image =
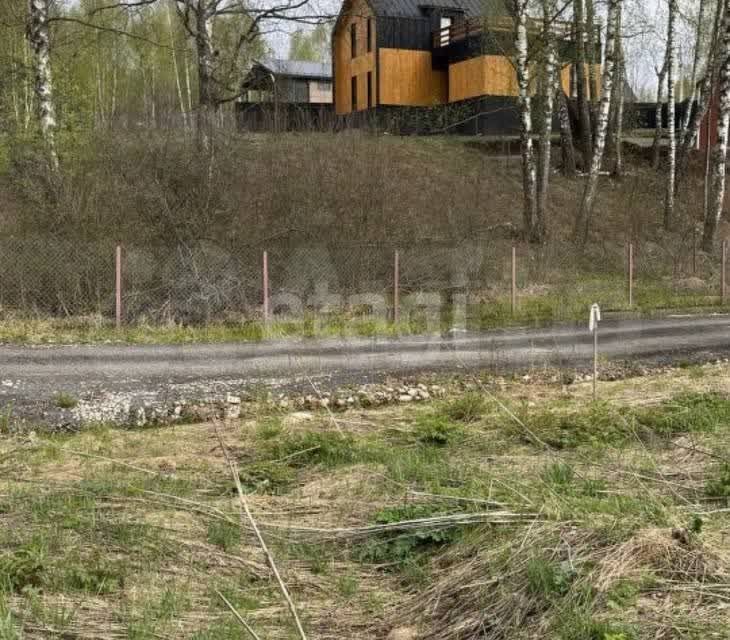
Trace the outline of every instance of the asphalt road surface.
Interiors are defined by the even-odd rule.
[[[407,375],[427,371],[445,371],[467,369],[513,370],[537,366],[585,367],[592,359],[593,341],[586,324],[539,329],[515,329],[476,333],[455,332],[447,336],[276,341],[251,344],[210,344],[155,346],[150,345],[0,346],[0,416],[10,414],[28,421],[64,421],[69,411],[58,411],[56,396],[61,391],[80,399],[88,418],[94,418],[93,407],[122,405],[124,411],[136,404],[168,402],[178,398],[201,399],[255,387],[283,388],[307,385],[311,379],[328,386],[375,381],[389,375]],[[730,355],[730,316],[718,315],[636,320],[605,320],[599,330],[600,355],[606,359],[656,364],[683,361],[702,361]]]

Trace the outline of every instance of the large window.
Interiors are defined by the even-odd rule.
[[[351,57],[354,58],[357,56],[357,32],[356,23],[352,23],[350,27],[351,51]]]
[[[352,111],[356,111],[358,108],[358,100],[357,87],[358,89],[357,77],[353,76],[351,79],[351,93]]]

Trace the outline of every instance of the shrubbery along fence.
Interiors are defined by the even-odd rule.
[[[508,242],[421,242],[405,247],[377,244],[271,244],[265,247],[228,247],[202,241],[196,246],[119,246],[113,242],[86,244],[79,242],[40,239],[0,240],[0,314],[27,317],[74,317],[94,315],[119,324],[176,323],[196,325],[289,319],[311,315],[325,318],[372,317],[394,322],[410,321],[431,311],[448,321],[487,326],[509,318],[549,320],[570,319],[578,307],[597,300],[607,309],[708,306],[725,302],[726,244],[718,257],[698,254],[689,246],[671,253],[652,243],[591,249],[590,255],[581,255],[572,244],[552,243],[542,248]]]

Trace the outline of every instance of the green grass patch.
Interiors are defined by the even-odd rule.
[[[684,393],[653,407],[634,408],[606,403],[595,403],[586,408],[567,410],[538,410],[522,411],[521,418],[532,434],[556,449],[568,449],[584,446],[622,445],[650,440],[654,438],[667,438],[682,433],[711,433],[730,427],[730,398],[720,394],[711,393]],[[525,430],[511,422],[504,421],[504,428],[526,441],[540,445]]]
[[[55,395],[53,400],[56,407],[63,409],[70,409],[75,408],[78,404],[78,400],[72,395],[64,392],[60,392]]]
[[[710,477],[706,480],[705,487],[705,492],[708,497],[725,499],[730,498],[730,463],[724,463],[711,471]]]
[[[355,546],[354,556],[360,562],[379,565],[390,570],[405,571],[411,580],[422,577],[422,565],[429,555],[437,552],[445,546],[457,542],[463,534],[463,527],[440,528],[429,528],[425,527],[412,530],[383,533]],[[383,509],[374,516],[374,524],[394,524],[406,521],[422,519],[444,514],[444,506],[437,504],[418,504]]]

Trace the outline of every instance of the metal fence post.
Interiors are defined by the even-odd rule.
[[[268,324],[270,317],[269,280],[268,257],[268,252],[264,249],[262,260],[262,276],[263,298],[263,314],[264,322]]]
[[[400,276],[399,251],[396,249],[394,253],[394,277],[393,300],[393,321],[396,326],[399,322],[400,316],[399,302],[400,304],[400,288],[399,284]]]
[[[511,312],[514,316],[516,312],[517,283],[516,282],[517,270],[517,266],[516,245],[513,244],[511,254]]]
[[[721,263],[721,302],[724,304],[726,297],[726,277],[727,255],[727,240],[723,240],[722,244]]]
[[[628,248],[628,303],[629,307],[633,307],[633,288],[634,280],[633,282],[634,270],[634,262],[633,243],[629,243]]]
[[[120,329],[122,324],[122,246],[117,244],[115,254],[115,324],[117,329]]]

